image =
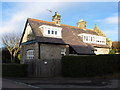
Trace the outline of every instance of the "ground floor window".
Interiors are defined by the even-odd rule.
[[[66,48],[61,48],[61,55],[66,55]]]
[[[29,59],[34,59],[34,50],[28,50],[27,53],[26,58]]]

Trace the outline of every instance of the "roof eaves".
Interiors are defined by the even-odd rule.
[[[21,45],[25,45],[29,44],[36,43],[36,40],[32,40],[30,41],[26,41],[28,42],[21,43]]]

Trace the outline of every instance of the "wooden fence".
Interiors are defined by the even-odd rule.
[[[61,76],[61,60],[25,60],[25,63],[28,64],[28,76],[33,77],[54,77]]]

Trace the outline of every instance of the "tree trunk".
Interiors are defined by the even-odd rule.
[[[13,56],[13,60],[12,63],[15,63],[15,56]]]
[[[13,56],[11,54],[11,64],[13,60]]]

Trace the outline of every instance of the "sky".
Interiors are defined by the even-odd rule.
[[[118,2],[9,2],[5,1],[7,2],[0,2],[0,21],[3,21],[1,22],[0,23],[0,38],[1,38],[3,34],[8,33],[14,32],[15,33],[22,33],[24,29],[27,18],[32,18],[47,21],[51,22],[52,21],[52,17],[56,11],[61,15],[61,23],[64,24],[73,26],[77,26],[76,23],[81,19],[85,20],[87,23],[87,28],[89,29],[93,29],[95,25],[96,24],[102,32],[104,32],[108,38],[113,41],[118,41]],[[47,10],[49,9],[53,11],[52,13]],[[0,41],[0,46],[2,46],[1,43]]]

